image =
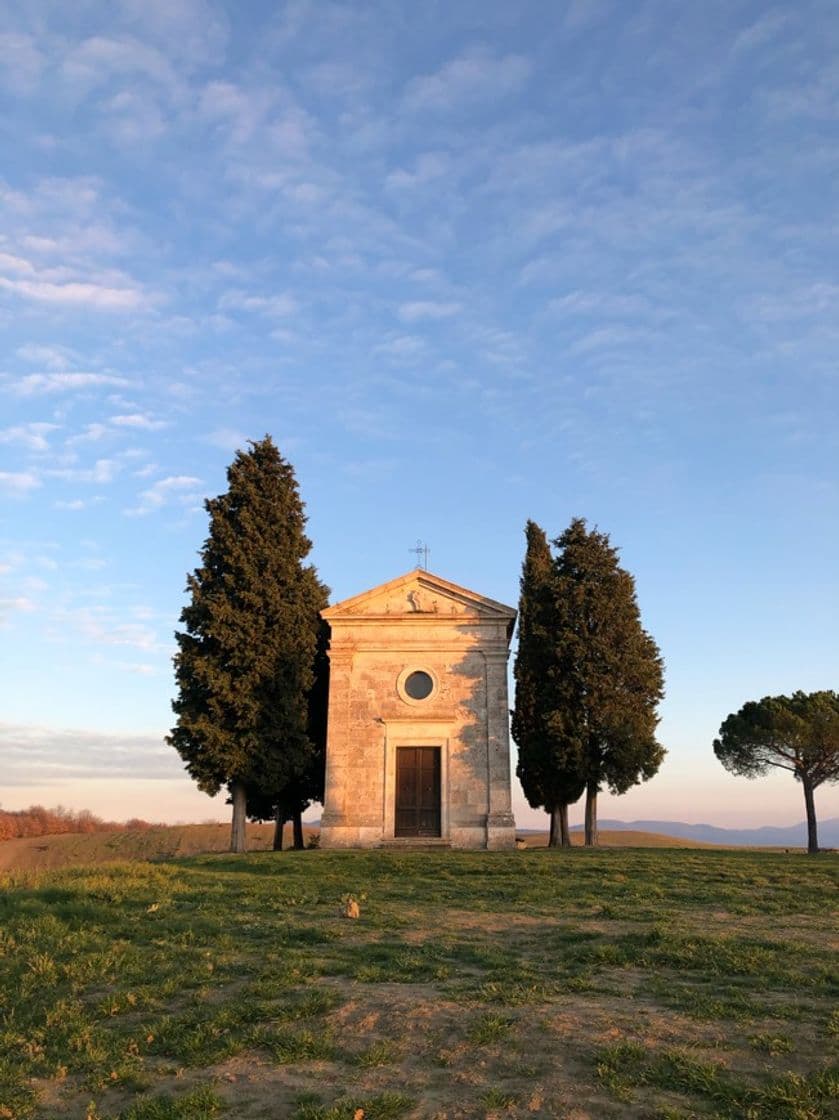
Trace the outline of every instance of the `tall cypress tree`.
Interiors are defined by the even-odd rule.
[[[175,666],[178,695],[172,704],[178,720],[168,739],[178,751],[201,790],[213,795],[226,785],[233,803],[231,851],[244,851],[247,791],[273,798],[310,770],[315,746],[312,740],[310,712],[320,608],[326,605],[328,593],[312,566],[304,564],[312,544],[304,533],[306,517],[292,468],[268,436],[237,454],[227,473],[228,491],[204,503],[210,518],[209,535],[201,551],[201,565],[188,577],[187,590],[192,598],[182,611]]]
[[[308,734],[313,747],[302,770],[291,777],[280,790],[249,787],[247,791],[247,817],[260,821],[273,820],[275,825],[273,847],[275,851],[282,850],[284,824],[290,819],[293,823],[293,845],[297,850],[304,847],[302,813],[315,801],[322,801],[324,796],[326,740],[329,681],[329,661],[328,657],[329,629],[325,621],[320,619],[313,668],[313,682],[308,695]],[[321,608],[326,605],[327,591],[324,587]]]
[[[587,530],[585,520],[575,519],[555,543],[558,551],[554,568],[555,638],[558,654],[555,670],[557,726],[580,751],[586,791],[585,844],[597,844],[597,794],[604,786],[617,795],[655,775],[666,753],[655,737],[657,706],[663,696],[663,665],[657,645],[641,624],[633,577],[619,565],[617,553],[606,534]]]
[[[525,531],[527,546],[520,585],[518,650],[514,667],[515,705],[512,715],[512,733],[518,748],[517,773],[530,807],[543,807],[550,815],[550,846],[570,846],[568,823],[568,805],[578,800],[586,786],[582,765],[582,745],[578,737],[568,734],[568,724],[563,708],[564,698],[559,674],[558,625],[554,562],[544,529],[528,520]]]

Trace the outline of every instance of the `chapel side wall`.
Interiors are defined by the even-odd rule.
[[[328,703],[325,784],[325,795],[320,834],[321,844],[325,847],[346,846],[352,842],[345,837],[349,792],[348,753],[347,748],[349,729],[349,670],[352,658],[350,651],[340,653],[333,647],[330,651],[330,669]]]
[[[368,847],[378,845],[382,838],[384,776],[383,726],[375,721],[376,705],[370,702],[369,683],[363,672],[364,654],[356,649],[345,648],[336,634],[330,652],[330,678],[329,719],[327,731],[327,781],[328,801],[322,820],[322,842],[325,847]],[[333,703],[340,707],[337,719],[333,720]]]
[[[458,747],[460,766],[453,765],[452,797],[463,797],[458,818],[453,817],[451,839],[453,846],[484,847],[491,849],[512,849],[515,845],[515,823],[511,808],[509,717],[507,670],[509,650],[506,626],[496,623],[481,626],[479,641],[463,666],[473,684],[469,697],[464,699],[469,716],[463,725]]]
[[[484,729],[486,701],[485,661],[480,645],[480,636],[476,635],[476,645],[462,656],[454,666],[452,674],[458,694],[456,730],[449,744],[449,840],[453,847],[482,848],[486,847],[486,826],[488,799],[485,733]]]
[[[486,831],[487,835],[487,848],[497,850],[515,848],[515,820],[512,812],[510,760],[509,707],[507,679],[507,665],[509,653],[505,639],[503,649],[496,643],[485,651],[487,699],[487,716],[486,723],[489,800]]]

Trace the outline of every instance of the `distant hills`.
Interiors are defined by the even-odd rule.
[[[787,827],[766,826],[752,829],[732,829],[703,824],[688,824],[683,822],[659,820],[642,820],[629,822],[606,819],[598,821],[599,829],[615,831],[634,831],[651,832],[674,837],[728,846],[790,847],[797,848],[806,847],[807,841],[806,821]],[[839,848],[839,817],[819,821],[818,832],[819,846],[825,848]],[[583,825],[572,826],[571,831],[581,831]]]

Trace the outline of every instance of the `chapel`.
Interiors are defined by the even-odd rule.
[[[507,666],[516,611],[420,568],[326,609],[322,614],[330,628],[330,671],[325,790],[321,827],[321,847],[436,847],[499,849],[515,847],[515,826],[511,808],[511,790]]]

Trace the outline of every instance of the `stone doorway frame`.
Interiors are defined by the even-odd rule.
[[[383,840],[396,840],[395,829],[396,787],[396,752],[399,747],[434,747],[440,749],[440,840],[449,840],[449,755],[451,726],[447,723],[423,722],[415,718],[411,719],[383,721],[384,783],[382,834]]]

